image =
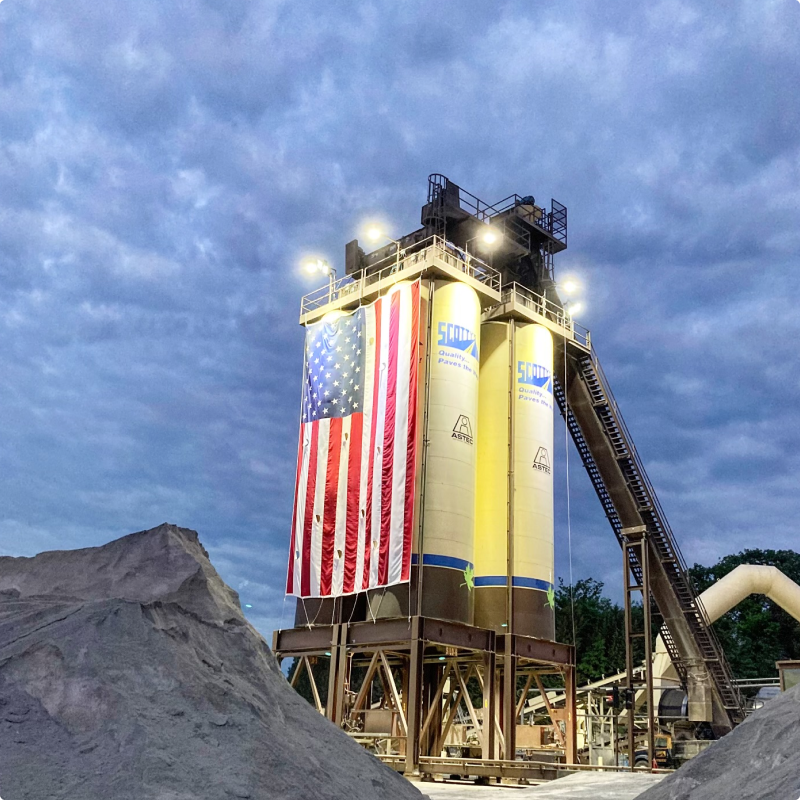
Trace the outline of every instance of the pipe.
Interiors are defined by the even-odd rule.
[[[780,571],[777,567],[761,565],[740,565],[716,582],[699,596],[699,601],[707,616],[709,623],[713,623],[753,592],[765,595],[793,617],[800,622],[800,586]],[[654,677],[663,680],[673,680],[677,682],[677,675],[668,656],[662,637],[658,635],[654,655]]]
[[[800,621],[800,586],[784,574],[776,566],[752,565],[740,565],[719,580],[701,594],[699,598],[711,624],[750,594],[763,594],[778,605],[795,619]]]

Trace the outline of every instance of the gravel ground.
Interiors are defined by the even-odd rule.
[[[419,789],[433,800],[518,800],[584,800],[632,800],[661,780],[664,776],[644,774],[586,772],[575,774],[536,786],[519,787],[510,785],[484,787],[466,783],[419,783]]]
[[[800,685],[769,701],[732,732],[687,763],[657,786],[644,793],[639,800],[797,800],[800,796]]]
[[[298,800],[359,800],[420,798],[419,791],[324,719],[288,686],[264,640],[242,616],[237,595],[220,580],[195,532],[165,524],[155,529],[131,535],[99,548],[41,554],[34,558],[0,558],[0,795],[6,800],[224,800],[231,798]]]

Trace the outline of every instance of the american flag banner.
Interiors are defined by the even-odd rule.
[[[419,360],[420,282],[399,284],[372,304],[307,327],[302,412],[286,594],[302,597],[337,596],[409,581],[411,560],[417,436],[417,396]]]

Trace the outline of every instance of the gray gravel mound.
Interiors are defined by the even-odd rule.
[[[798,800],[800,796],[800,685],[769,701],[742,724],[653,788],[640,795],[636,800]]]
[[[33,558],[0,558],[0,794],[4,800],[221,800],[228,798],[332,799],[421,798],[417,789],[386,767],[324,719],[288,686],[263,638],[250,626],[241,612],[237,594],[218,577],[194,531],[165,524],[97,548],[41,554]]]

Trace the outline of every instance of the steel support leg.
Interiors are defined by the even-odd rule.
[[[420,621],[419,616],[413,616],[412,621],[410,653],[408,668],[407,729],[405,774],[419,773],[420,742],[423,678],[423,664],[424,644],[419,637]]]
[[[647,716],[647,737],[648,769],[652,769],[654,756],[655,723],[652,660],[652,638],[650,578],[647,529],[644,525],[628,528],[623,528],[621,532],[623,541],[623,563],[626,651],[626,685],[628,697],[628,748],[629,768],[633,771],[635,764],[635,733],[634,729],[637,689],[643,689]],[[633,651],[634,639],[643,638],[644,663],[645,681],[635,679]],[[632,608],[632,596],[634,592],[641,592],[643,611],[643,631],[633,631]],[[642,580],[641,586],[632,583],[631,565],[638,562],[641,568]]]

